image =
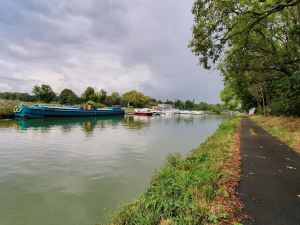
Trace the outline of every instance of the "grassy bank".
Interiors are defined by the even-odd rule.
[[[299,153],[300,153],[300,118],[284,117],[262,116],[256,115],[258,116],[252,116],[251,119],[252,119],[259,124],[266,130],[274,136],[276,137],[288,145],[292,148]]]
[[[118,212],[113,217],[110,224],[141,224],[145,225],[150,224],[162,224],[166,225],[177,224],[196,224],[219,223],[219,222],[229,224],[236,220],[234,218],[238,217],[241,207],[235,195],[236,188],[239,178],[240,159],[238,146],[239,142],[236,136],[240,122],[240,118],[234,118],[222,124],[218,130],[204,143],[190,153],[185,159],[176,154],[170,155],[165,166],[157,172],[146,191],[137,199],[130,204],[125,206]]]

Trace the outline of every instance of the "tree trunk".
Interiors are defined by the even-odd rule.
[[[264,96],[263,89],[264,88],[260,87],[261,97],[262,97],[263,109],[264,117],[266,115],[265,108],[265,101]]]

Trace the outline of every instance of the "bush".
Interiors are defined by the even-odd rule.
[[[6,118],[10,118],[14,117],[14,114],[13,110],[16,105],[17,105],[17,102],[16,101],[6,100],[0,100],[0,117],[1,119]]]

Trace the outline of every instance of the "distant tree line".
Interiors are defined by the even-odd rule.
[[[255,0],[246,0],[242,1],[230,0],[211,0],[203,1],[195,0],[194,6],[192,12],[194,16],[193,37],[190,44],[191,49],[199,59],[200,64],[208,69],[216,63],[224,78],[225,88],[221,95],[222,100],[231,107],[241,103],[245,110],[256,106],[263,114],[284,115],[295,115],[300,116],[300,0],[271,0],[267,1]]]
[[[31,102],[36,102],[38,101],[48,103],[52,102],[55,103],[59,103],[63,105],[77,105],[84,104],[87,102],[92,102],[98,105],[99,107],[104,106],[111,106],[116,105],[129,106],[137,108],[150,107],[163,103],[172,105],[175,109],[190,110],[195,110],[212,111],[218,113],[227,108],[221,104],[210,104],[203,102],[197,103],[193,100],[189,100],[183,101],[179,99],[174,101],[170,100],[163,101],[155,99],[145,95],[141,92],[134,90],[125,93],[121,95],[117,92],[113,92],[109,96],[106,91],[102,89],[100,91],[96,91],[93,87],[87,87],[85,91],[79,96],[75,94],[75,92],[70,89],[64,89],[58,94],[54,92],[50,85],[43,84],[41,85],[35,85],[32,90],[33,96],[27,93],[23,93],[9,92],[0,93],[0,99],[16,100],[20,101]]]
[[[0,99],[13,100],[29,102],[33,102],[37,101],[37,100],[36,96],[30,95],[27,93],[10,92],[2,92],[4,93],[0,93]]]

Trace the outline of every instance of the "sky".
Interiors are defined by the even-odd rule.
[[[200,66],[196,57],[187,46],[192,36],[193,17],[191,11],[194,0],[70,0],[0,0],[0,92],[13,91],[30,93],[35,84],[49,84],[58,93],[65,88],[70,88],[80,95],[87,86],[92,86],[97,90],[104,89],[109,93],[116,91],[122,93],[134,89],[161,100],[172,99],[191,99],[213,103],[220,102],[219,94],[223,87],[221,75],[216,71],[207,71]]]

